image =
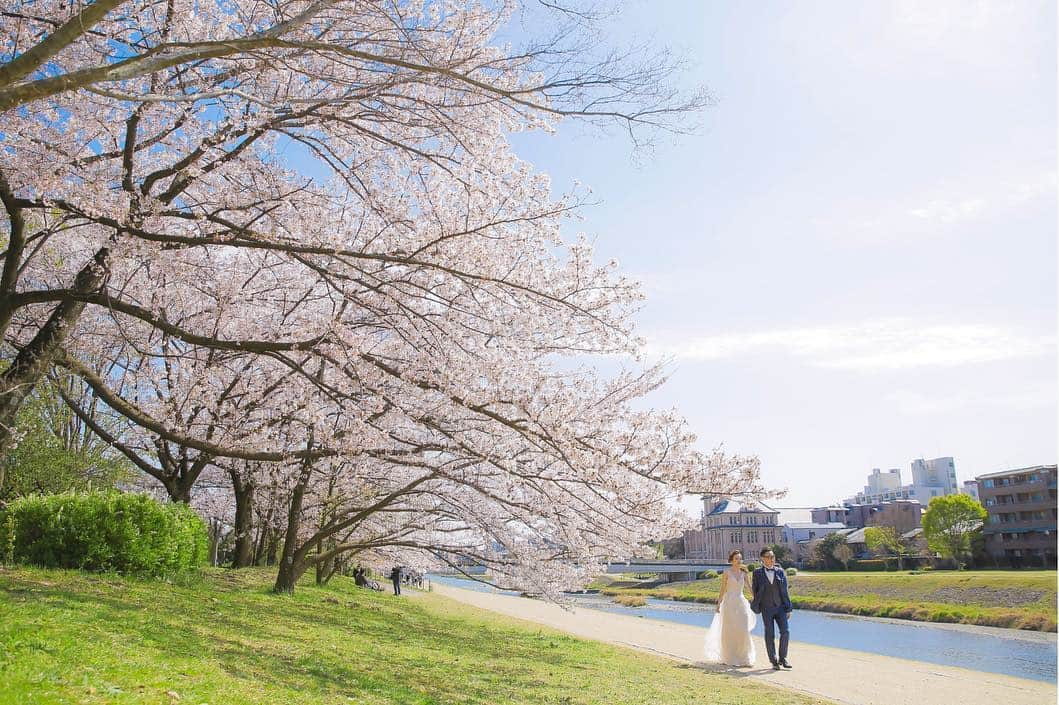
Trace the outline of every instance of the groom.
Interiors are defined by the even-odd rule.
[[[765,547],[760,554],[763,565],[754,571],[752,578],[752,586],[753,598],[750,606],[753,612],[761,614],[764,622],[764,635],[767,654],[774,670],[780,670],[781,666],[787,669],[793,668],[787,661],[789,637],[788,621],[792,611],[792,607],[788,592],[787,579],[783,569],[775,564],[775,555],[771,549]],[[779,657],[777,660],[775,642],[775,628],[778,624],[780,633],[779,648]]]

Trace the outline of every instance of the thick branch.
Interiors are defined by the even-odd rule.
[[[72,43],[103,19],[107,12],[121,4],[126,0],[97,0],[79,13],[72,17],[55,31],[33,47],[0,68],[0,86],[6,86],[28,75]]]

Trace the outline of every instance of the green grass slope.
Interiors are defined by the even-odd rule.
[[[0,571],[0,704],[100,703],[148,703],[201,705],[358,703],[366,705],[452,703],[570,705],[641,703],[744,705],[824,703],[819,700],[608,645],[582,640],[471,608],[436,595],[396,598],[359,589],[343,578],[330,587],[300,586],[293,598],[269,594],[270,572],[206,570],[200,580],[178,585],[60,571],[17,568]]]
[[[824,573],[800,574],[790,577],[790,590],[794,608],[925,621],[960,623],[1056,632],[1056,571],[932,571],[918,574],[906,572],[882,573]],[[650,589],[626,588],[603,588],[602,593],[610,595],[640,595],[684,601],[716,602],[720,580],[715,579],[673,583]]]

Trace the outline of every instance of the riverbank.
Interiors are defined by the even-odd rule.
[[[824,573],[798,574],[790,577],[791,598],[795,608],[802,609],[929,622],[954,623],[1056,632],[1056,571],[931,571],[915,574],[906,571],[891,573]],[[633,595],[683,601],[715,603],[719,590],[719,579],[713,579],[671,583],[651,588],[631,587],[602,587],[602,593],[613,597]]]
[[[470,705],[631,705],[646,702],[724,705],[828,705],[819,696],[791,694],[747,682],[738,674],[702,671],[671,660],[579,638],[557,630],[511,619],[443,596],[408,590],[406,599],[359,589],[342,577],[329,586],[300,585],[292,597],[270,594],[271,571],[209,569],[196,579],[175,584],[80,574],[75,571],[0,568],[0,705],[48,703],[195,705],[202,703],[233,705],[352,703],[371,705],[460,703]],[[511,598],[522,605],[537,602]]]
[[[819,697],[850,705],[951,705],[956,702],[962,705],[1036,705],[1056,701],[1056,688],[1054,684],[928,663],[813,645],[793,641],[790,656],[795,670],[776,672],[770,669],[760,647],[757,662],[753,668],[739,669],[703,665],[700,657],[705,630],[698,627],[605,613],[590,609],[567,610],[546,602],[434,584],[435,592],[473,606],[562,630],[574,635],[638,649],[649,654],[662,655],[696,668],[746,679],[745,692],[753,692],[767,685],[778,685],[792,691],[776,702],[794,702],[797,694]],[[797,636],[797,618],[792,619],[792,633]]]

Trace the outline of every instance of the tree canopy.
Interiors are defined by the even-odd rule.
[[[498,580],[550,595],[612,557],[683,526],[673,498],[683,492],[760,495],[757,459],[698,450],[687,423],[673,410],[642,411],[641,399],[665,380],[662,367],[642,364],[632,318],[643,295],[613,262],[598,263],[586,237],[567,238],[562,229],[584,193],[554,194],[550,180],[514,154],[507,135],[524,130],[553,130],[565,118],[617,124],[641,141],[654,130],[680,130],[708,96],[672,89],[674,63],[664,51],[607,49],[596,34],[592,13],[570,4],[260,0],[99,0],[89,5],[18,0],[0,18],[5,53],[0,64],[0,199],[8,216],[0,291],[0,330],[10,364],[0,376],[0,450],[14,445],[14,418],[43,376],[58,369],[79,378],[124,425],[99,435],[172,496],[216,514],[252,512],[253,501],[237,502],[238,488],[267,488],[286,508],[269,519],[283,536],[277,589],[290,590],[303,570],[345,552],[400,562],[475,560],[489,564]],[[544,13],[551,33],[514,42],[498,40],[518,12]],[[590,355],[623,359],[621,371],[605,377],[586,361]]]
[[[975,499],[965,494],[952,494],[933,498],[922,516],[922,526],[930,549],[942,555],[956,560],[958,567],[962,567],[965,560],[971,553],[973,537],[981,528],[988,515],[984,507]]]

